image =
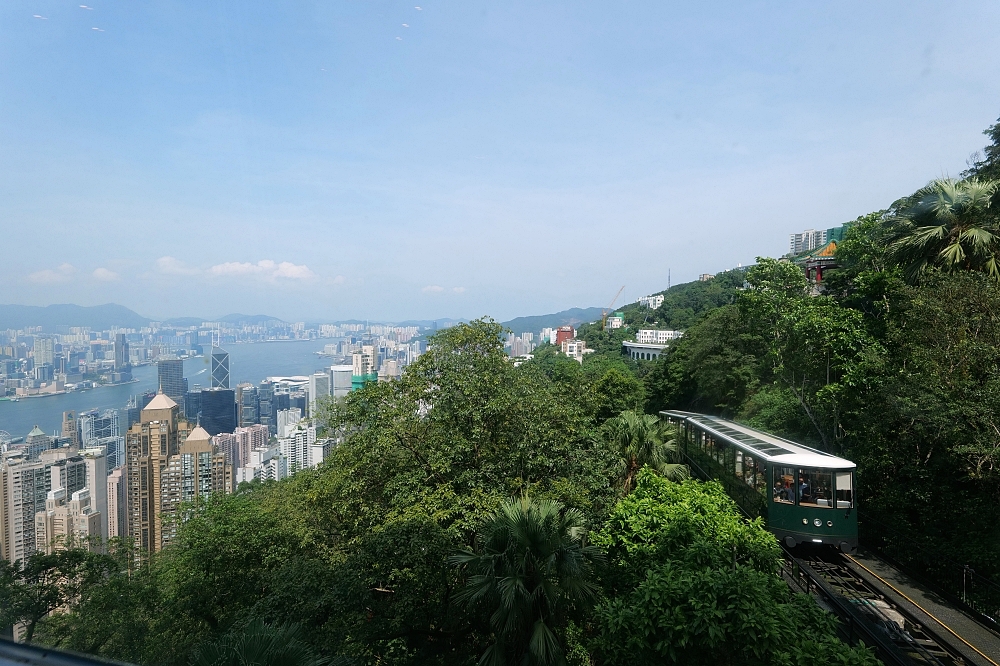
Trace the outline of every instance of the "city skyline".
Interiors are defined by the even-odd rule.
[[[540,6],[533,3],[424,5],[393,2],[332,5],[314,2],[206,6],[195,2],[50,7],[17,0],[0,6],[1,79],[6,101],[0,108],[0,209],[13,247],[43,248],[10,256],[5,302],[29,304],[116,302],[158,318],[228,312],[266,312],[286,320],[473,318],[488,313],[502,320],[521,314],[603,304],[622,283],[635,296],[663,288],[670,270],[676,283],[784,252],[790,230],[830,228],[882,207],[926,184],[929,175],[959,175],[998,113],[1000,54],[990,46],[1000,6],[966,2],[960,12],[934,3],[839,3],[835,6],[636,3],[612,13],[604,3]],[[612,236],[629,252],[628,260],[608,251]]]

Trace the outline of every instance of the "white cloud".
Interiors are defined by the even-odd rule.
[[[95,269],[92,274],[94,278],[100,281],[109,282],[115,281],[119,279],[119,274],[104,267],[100,267]]]
[[[190,267],[180,260],[170,256],[165,256],[156,260],[156,268],[161,273],[171,275],[193,275],[200,272],[197,268]]]
[[[268,259],[259,261],[255,263],[245,262],[227,262],[213,266],[208,270],[212,274],[218,276],[260,275],[270,279],[282,278],[291,279],[307,279],[315,277],[315,273],[305,265],[297,265],[290,262],[277,262]]]
[[[290,262],[281,262],[278,266],[274,273],[274,277],[282,277],[290,279],[309,279],[316,275],[305,265],[296,265]]]
[[[67,263],[63,263],[56,269],[46,269],[32,273],[27,276],[29,281],[38,284],[56,284],[66,282],[75,271],[75,267]]]
[[[332,282],[334,283],[332,284],[343,284],[346,280],[346,278],[342,275],[337,275],[337,276],[333,278]]]
[[[452,291],[456,293],[463,293],[467,290],[466,289],[465,287],[458,286],[460,287],[454,287],[453,286]]]
[[[430,285],[422,288],[422,292],[427,293],[435,293],[444,291],[443,287],[436,285]]]

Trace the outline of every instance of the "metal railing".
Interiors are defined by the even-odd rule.
[[[990,628],[1000,631],[1000,585],[976,572],[970,565],[960,563],[942,553],[920,544],[916,539],[865,511],[859,511],[859,540],[862,546],[872,551],[939,594],[964,607]]]

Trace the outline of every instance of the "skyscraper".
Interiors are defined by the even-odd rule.
[[[114,346],[115,362],[114,369],[117,371],[121,371],[129,365],[129,346],[126,340],[125,334],[116,334],[114,340]]]
[[[230,388],[230,368],[229,353],[220,347],[213,347],[211,358],[211,388]]]
[[[330,374],[327,372],[319,372],[311,375],[309,378],[308,390],[309,394],[309,416],[314,417],[316,414],[317,407],[322,399],[330,396]]]
[[[346,396],[351,391],[352,385],[353,365],[334,365],[330,367],[331,383],[331,394],[338,398]]]
[[[108,469],[114,469],[125,464],[125,440],[121,433],[118,410],[107,409],[101,412],[93,410],[81,414],[79,418],[80,430],[80,443],[82,448],[89,449],[104,447],[106,451]]]
[[[234,390],[225,388],[212,388],[201,391],[201,410],[200,425],[211,435],[216,435],[220,433],[233,433],[238,424],[236,416],[237,410]]]
[[[81,443],[78,420],[77,421],[76,412],[71,411],[63,412],[63,416],[61,437],[69,441],[69,445],[74,448],[79,448]]]
[[[168,397],[176,404],[182,404],[186,390],[183,374],[183,360],[179,359],[165,359],[158,361],[157,365],[158,369],[159,391]]]
[[[126,502],[128,535],[140,553],[150,553],[160,550],[162,544],[160,532],[161,526],[161,477],[171,456],[177,453],[181,442],[185,440],[191,429],[190,425],[179,417],[178,404],[168,396],[160,393],[141,412],[140,421],[129,429],[126,438]]]
[[[274,403],[273,399],[274,393],[274,386],[272,382],[264,380],[259,386],[257,390],[258,395],[259,415],[259,423],[268,427],[270,435],[276,434],[276,425]]]
[[[44,433],[36,424],[26,437],[25,451],[29,460],[37,460],[41,453],[51,448],[52,442],[51,438]]]
[[[239,415],[238,422],[238,426],[250,426],[259,423],[259,397],[256,387],[249,383],[242,383],[237,386],[236,398],[238,405]]]

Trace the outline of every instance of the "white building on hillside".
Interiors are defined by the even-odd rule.
[[[643,296],[638,299],[638,303],[651,309],[655,309],[660,307],[664,300],[664,294],[656,294],[658,295]]]
[[[636,338],[636,342],[644,344],[666,344],[682,337],[684,331],[666,330],[641,329],[637,333]]]

